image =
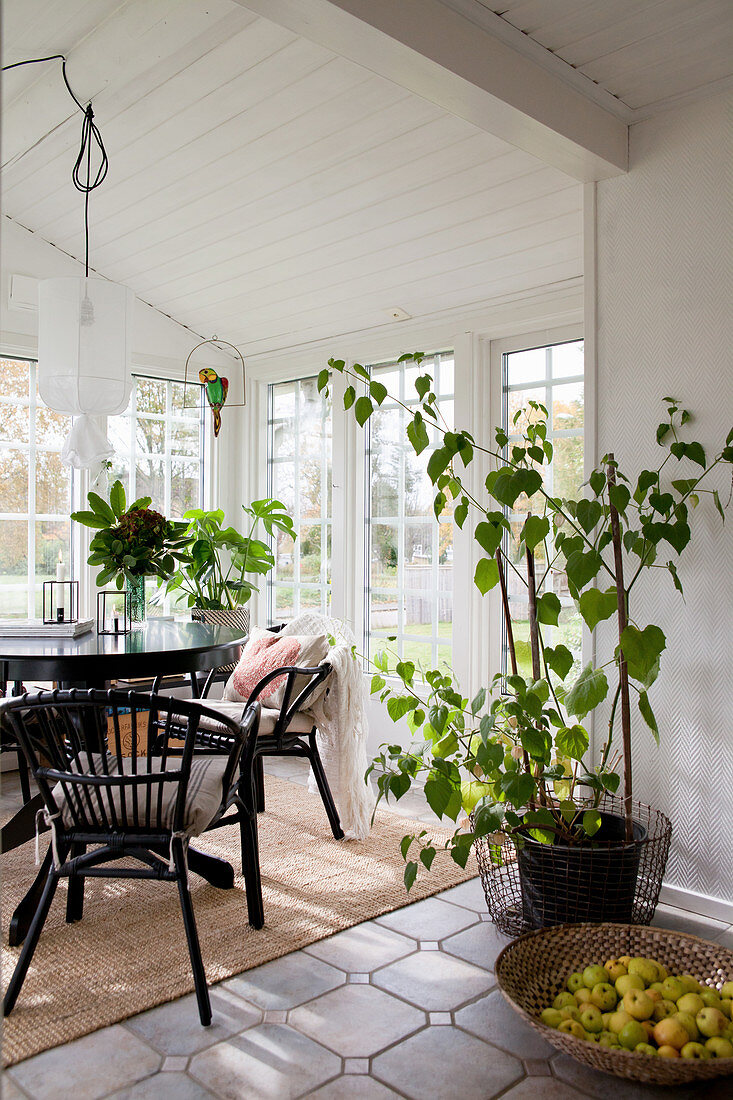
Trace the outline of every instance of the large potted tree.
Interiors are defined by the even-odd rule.
[[[707,493],[723,517],[722,500],[705,479],[719,465],[733,463],[733,430],[719,453],[710,459],[700,443],[683,439],[692,415],[668,397],[665,417],[657,429],[660,463],[628,477],[609,453],[592,473],[583,494],[569,500],[551,496],[542,477],[553,456],[544,407],[535,401],[515,417],[515,433],[495,429],[495,447],[481,447],[467,431],[454,431],[442,424],[430,375],[422,373],[415,380],[418,403],[408,407],[407,438],[417,454],[428,451],[427,472],[435,489],[435,520],[450,506],[459,528],[471,520],[475,539],[482,551],[473,580],[483,594],[498,586],[502,594],[509,668],[469,700],[449,669],[417,669],[413,662],[378,654],[371,690],[382,699],[392,720],[406,719],[416,740],[406,749],[399,744],[384,745],[374,762],[380,798],[399,798],[417,784],[438,816],[462,822],[446,845],[455,861],[465,867],[472,845],[476,847],[492,916],[508,931],[578,920],[650,920],[656,906],[671,832],[663,816],[633,801],[631,731],[640,724],[660,740],[649,693],[658,675],[666,640],[659,626],[634,619],[632,598],[641,575],[655,568],[681,593],[677,564],[692,539],[691,513]],[[557,626],[561,605],[550,578],[562,570],[569,592],[590,632],[608,620],[616,638],[605,657],[577,670],[569,648],[548,642],[547,630]],[[388,394],[363,366],[333,359],[319,377],[319,387],[326,391],[333,371],[351,376],[344,403],[363,425]],[[527,586],[530,668],[520,671],[507,591],[507,570]],[[409,889],[421,866],[429,869],[437,852],[426,831],[402,839],[406,884]],[[483,496],[470,493],[464,473],[478,451],[492,460]],[[597,759],[589,759],[589,725],[593,719],[608,729]],[[513,543],[507,511],[522,503],[526,516]],[[511,867],[494,893],[493,869]],[[441,445],[430,450],[429,425],[437,429]],[[420,366],[422,354],[402,356]]]

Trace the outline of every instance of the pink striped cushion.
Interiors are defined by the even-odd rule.
[[[321,664],[328,654],[329,647],[326,635],[306,636],[284,635],[253,627],[236,668],[228,680],[222,697],[228,701],[247,701],[260,680],[269,673],[283,667],[315,667]],[[256,697],[264,706],[279,710],[282,706],[287,678],[285,674],[271,680]],[[308,677],[297,677],[292,702],[308,681]],[[308,698],[307,705],[313,700],[314,696]]]

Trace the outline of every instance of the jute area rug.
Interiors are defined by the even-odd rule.
[[[194,874],[190,879],[194,907],[208,982],[214,983],[468,879],[478,873],[472,857],[464,872],[445,853],[436,857],[431,873],[420,876],[407,897],[403,880],[404,863],[399,850],[401,836],[427,827],[380,810],[367,840],[337,842],[332,837],[320,798],[300,786],[270,776],[266,777],[267,812],[260,815],[260,854],[266,922],[263,930],[254,931],[248,923],[237,826],[217,830],[194,842],[198,848],[231,861],[236,877],[234,890],[217,890]],[[71,926],[65,923],[66,885],[62,879],[16,1006],[3,1025],[3,1061],[8,1065],[193,991],[193,985],[176,884],[153,881],[86,879],[84,920]],[[6,984],[20,950],[7,947],[7,925],[14,909],[35,876],[33,841],[2,856],[3,978]],[[438,841],[450,834],[437,828],[428,830]]]

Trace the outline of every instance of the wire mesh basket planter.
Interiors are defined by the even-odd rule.
[[[242,607],[228,609],[213,609],[194,607],[191,612],[191,620],[216,625],[221,625],[240,630],[243,636],[249,634],[250,628],[250,609]],[[219,672],[231,673],[236,667],[237,662],[233,662],[219,668]]]
[[[634,840],[627,844],[624,839],[607,833],[608,838],[572,847],[557,844],[547,845],[529,839],[519,851],[507,837],[499,844],[490,837],[479,838],[474,844],[489,914],[499,930],[514,937],[539,928],[582,922],[649,924],[657,906],[668,855],[672,829],[671,822],[663,813],[639,802],[633,802]],[[607,795],[599,806],[604,820],[623,817],[623,801]],[[613,830],[613,822],[609,820],[608,829]]]

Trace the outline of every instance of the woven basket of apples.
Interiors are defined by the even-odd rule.
[[[551,1044],[585,1064],[616,1076],[663,1085],[674,1085],[733,1074],[733,952],[690,935],[648,926],[612,924],[576,924],[549,928],[523,935],[505,948],[496,962],[497,983],[513,1008]]]

